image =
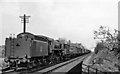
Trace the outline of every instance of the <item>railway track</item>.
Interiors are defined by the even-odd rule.
[[[19,69],[16,71],[12,70],[7,72],[1,73],[4,74],[26,74],[30,73],[31,74],[32,73],[33,74],[37,72],[42,73],[40,74],[45,74],[50,73],[55,70],[66,65],[75,61],[81,58],[84,60],[88,54],[86,55],[80,56],[69,60],[67,61],[58,63],[52,64],[45,66],[38,66],[31,68],[26,69],[28,68],[25,69]]]
[[[60,68],[66,65],[79,59],[80,58],[73,60],[61,65],[56,67],[52,69],[42,73],[43,74],[47,74],[52,72],[55,71],[55,70]]]
[[[60,64],[56,65],[52,67],[50,67],[39,71],[38,70],[39,74],[49,74],[54,72],[60,68],[61,68],[70,64],[71,63],[72,63],[80,59],[82,60],[80,61],[79,62],[79,63],[83,61],[89,54],[79,57],[73,59]]]

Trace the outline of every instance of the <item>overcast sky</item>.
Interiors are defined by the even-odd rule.
[[[29,21],[30,21],[27,25],[27,31],[33,33],[33,34],[42,35],[48,36],[52,38],[57,39],[60,37],[65,38],[68,40],[70,40],[73,42],[79,42],[81,43],[88,48],[94,47],[96,42],[95,41],[93,38],[93,31],[97,29],[101,25],[109,26],[112,29],[118,28],[118,1],[120,0],[0,0],[0,24],[0,31],[1,29],[0,36],[0,45],[5,43],[5,38],[9,36],[11,33],[16,35],[21,32],[23,32],[23,26],[20,20],[19,16],[22,16],[23,14],[30,15],[31,17]]]

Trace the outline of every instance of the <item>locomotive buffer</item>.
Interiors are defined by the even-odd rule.
[[[24,16],[19,16],[21,19],[21,23],[23,23],[23,33],[26,33],[26,23],[29,23],[29,20],[30,16],[26,16],[24,13]]]

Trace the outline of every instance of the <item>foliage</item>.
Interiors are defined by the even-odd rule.
[[[105,47],[104,43],[98,43],[95,48],[95,54],[96,54],[100,51],[98,50],[102,50],[104,47],[105,49]]]
[[[102,42],[100,43],[105,43],[107,48],[111,50],[111,51],[117,49],[118,49],[118,38],[117,40],[118,35],[118,31],[115,29],[113,32],[113,34],[109,29],[109,27],[104,26],[100,26],[99,29],[94,31],[94,39],[98,39]]]

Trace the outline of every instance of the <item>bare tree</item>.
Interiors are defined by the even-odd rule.
[[[99,39],[102,43],[106,43],[106,47],[112,51],[116,49],[118,49],[118,38],[117,40],[118,34],[118,32],[115,28],[113,32],[114,33],[110,32],[109,27],[105,26],[100,26],[99,29],[94,31],[94,39]]]

